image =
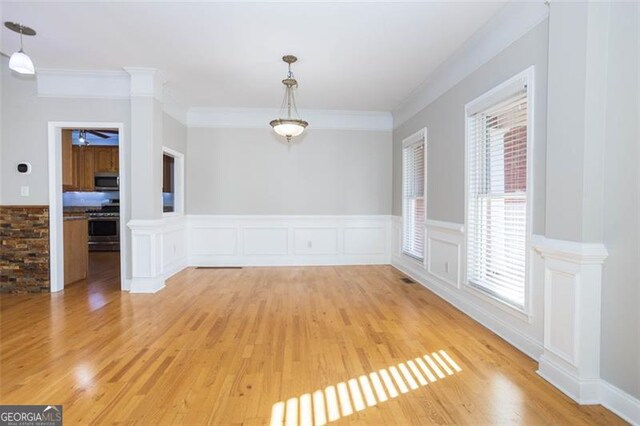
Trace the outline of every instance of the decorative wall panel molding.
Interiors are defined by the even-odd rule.
[[[162,275],[162,220],[131,220],[127,225],[131,230],[132,268],[132,278],[130,284],[130,292],[135,293],[154,293],[160,290],[164,287],[164,278]]]
[[[491,330],[534,359],[538,359],[542,351],[542,342],[538,340],[536,336],[523,330],[528,324],[523,323],[524,327],[518,327],[509,315],[505,315],[501,309],[494,309],[495,305],[489,304],[475,292],[470,291],[463,283],[465,262],[464,243],[464,228],[462,224],[448,222],[428,220],[425,227],[426,248],[425,259],[422,263],[402,254],[401,246],[402,240],[402,217],[394,216],[392,220],[393,238],[393,248],[392,265],[405,273],[483,325]]]
[[[187,249],[186,216],[174,216],[172,217],[167,217],[162,220],[162,274],[165,280],[187,267]]]
[[[462,276],[462,247],[464,240],[463,225],[445,222],[428,220],[426,224],[426,264],[428,272],[442,281],[456,288],[460,288]]]
[[[130,293],[155,293],[164,287],[166,279],[183,269],[187,266],[186,257],[186,225],[184,216],[174,216],[162,219],[152,220],[133,220],[126,223],[132,233],[132,278],[130,282]]]
[[[538,373],[580,404],[599,403],[600,371],[600,341],[602,265],[608,254],[606,249],[602,244],[584,243],[556,240],[538,236],[534,242],[534,248],[544,257],[544,351],[539,361]]]
[[[281,216],[271,215],[259,216],[189,215],[188,220],[188,253],[189,265],[200,266],[263,266],[286,265],[332,265],[355,264],[389,264],[391,255],[390,243],[391,231],[390,217],[385,215],[361,216]]]

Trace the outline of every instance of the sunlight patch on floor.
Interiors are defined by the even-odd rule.
[[[387,368],[338,383],[316,391],[275,403],[272,408],[271,421],[271,426],[291,426],[295,425],[312,426],[320,426],[338,420],[386,401],[462,371],[460,367],[443,349]]]

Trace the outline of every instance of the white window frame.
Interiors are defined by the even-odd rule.
[[[400,250],[401,256],[405,259],[420,264],[426,268],[427,256],[427,251],[428,247],[427,242],[427,232],[426,227],[428,206],[427,199],[427,178],[428,170],[427,161],[428,157],[427,148],[427,128],[425,127],[402,140],[402,176],[401,180],[402,190],[401,192],[402,196],[402,226]],[[425,220],[422,224],[424,236],[423,258],[419,259],[404,252],[404,239],[405,237],[404,228],[406,217],[404,197],[404,149],[411,146],[422,142],[424,146],[424,174],[423,178],[425,213]]]
[[[497,86],[465,105],[465,230],[464,245],[463,286],[464,290],[489,303],[499,309],[517,318],[529,323],[532,319],[532,271],[533,253],[531,243],[532,239],[534,187],[534,175],[533,162],[535,137],[534,133],[535,127],[534,113],[535,109],[534,95],[535,75],[533,65]],[[522,309],[510,304],[495,296],[469,283],[467,275],[468,244],[469,202],[469,168],[471,163],[469,156],[469,147],[471,142],[469,136],[469,118],[473,115],[492,106],[503,99],[522,89],[523,85],[527,88],[527,174],[526,178],[527,188],[526,200],[527,206],[526,230],[525,235],[526,241],[525,246],[526,252],[524,300],[524,305]]]
[[[183,154],[168,147],[163,146],[162,151],[164,157],[165,154],[174,158],[174,212],[163,212],[163,217],[179,216],[184,214],[184,154]],[[162,205],[164,205],[163,201]]]

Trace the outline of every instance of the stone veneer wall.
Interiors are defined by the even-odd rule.
[[[49,219],[48,206],[0,206],[0,293],[48,292],[50,290],[49,265]]]

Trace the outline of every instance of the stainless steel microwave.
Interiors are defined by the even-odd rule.
[[[94,187],[96,191],[119,191],[119,178],[118,173],[95,173],[94,178]]]

